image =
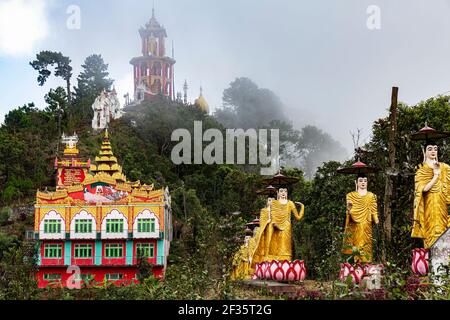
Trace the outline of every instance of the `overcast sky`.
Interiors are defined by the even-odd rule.
[[[155,0],[157,20],[166,27],[168,35],[167,45],[169,53],[174,40],[176,64],[175,72],[176,90],[180,92],[184,79],[188,79],[190,100],[196,99],[201,85],[212,110],[221,105],[223,90],[237,77],[249,77],[261,87],[269,88],[279,96],[290,111],[290,117],[298,127],[307,124],[317,125],[342,143],[349,151],[353,148],[350,132],[362,127],[364,139],[369,137],[373,120],[387,115],[392,85],[400,86],[399,100],[412,104],[450,90],[450,0],[421,1],[417,0],[376,1],[354,0],[331,1],[267,0]],[[40,50],[60,51],[72,59],[76,76],[84,59],[92,53],[101,54],[109,65],[110,74],[121,97],[132,88],[132,66],[128,63],[132,57],[140,55],[140,38],[137,30],[151,18],[152,0],[69,0],[0,0],[0,119],[9,109],[34,101],[38,107],[44,107],[44,96],[52,87],[65,84],[60,80],[51,80],[43,87],[37,86],[37,74],[28,64]],[[66,12],[69,5],[78,5],[81,11],[81,29],[71,31],[65,26],[69,16]],[[366,22],[373,14],[366,11],[373,4],[380,9],[380,29],[370,30]]]

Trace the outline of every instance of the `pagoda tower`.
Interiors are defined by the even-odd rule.
[[[165,40],[167,37],[166,29],[155,19],[155,12],[153,8],[151,20],[143,27],[139,31],[142,41],[142,56],[133,58],[130,62],[134,68],[134,100],[138,103],[144,100],[150,100],[160,94],[170,99],[173,99],[174,87],[174,65],[176,62],[173,58],[166,56],[166,51]]]
[[[102,144],[98,156],[96,156],[95,161],[97,165],[92,164],[90,167],[90,171],[91,171],[93,175],[100,173],[107,174],[118,182],[126,182],[126,177],[122,171],[122,167],[118,163],[118,159],[114,156],[109,138],[108,130],[106,129]]]

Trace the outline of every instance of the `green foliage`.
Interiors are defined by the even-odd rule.
[[[51,75],[51,71],[49,69],[50,66],[55,66],[55,76],[61,78],[66,81],[66,85],[68,100],[71,101],[70,82],[72,75],[73,69],[70,64],[71,62],[71,58],[64,56],[61,52],[43,51],[36,55],[36,60],[29,63],[39,74],[37,80],[39,85],[43,86]]]
[[[38,290],[36,281],[34,275],[37,270],[36,265],[35,247],[30,243],[21,243],[12,237],[5,236],[0,233],[0,300],[8,299],[25,300],[36,299]]]
[[[75,99],[73,109],[73,114],[76,119],[74,125],[79,121],[88,123],[92,120],[93,114],[92,105],[97,97],[98,97],[103,90],[110,90],[113,83],[113,80],[109,78],[108,65],[104,61],[101,55],[93,54],[86,58],[82,66],[82,70],[77,79],[77,87],[75,87]]]
[[[339,264],[341,260],[341,256],[340,252],[343,244],[343,228],[345,220],[345,195],[355,187],[351,177],[337,174],[336,171],[341,164],[337,162],[329,162],[319,169],[316,174],[314,180],[303,187],[300,185],[295,187],[293,195],[294,200],[297,194],[302,199],[305,206],[305,216],[303,222],[294,225],[294,237],[299,245],[296,255],[305,261],[308,271],[311,276],[326,280],[335,278],[339,271]],[[301,192],[296,191],[297,188],[304,188]]]
[[[45,100],[48,105],[45,109],[45,111],[54,115],[55,116],[61,115],[67,112],[68,106],[67,95],[64,88],[60,87],[57,87],[54,91],[54,89],[50,89],[49,93],[45,96]]]
[[[242,243],[245,223],[252,220],[266,202],[266,197],[255,195],[261,179],[254,167],[232,165],[174,165],[170,159],[171,150],[176,143],[170,140],[174,129],[184,128],[193,134],[193,121],[202,121],[204,130],[215,127],[224,133],[225,127],[248,128],[281,128],[282,153],[288,167],[301,166],[304,170],[286,168],[283,173],[301,178],[289,191],[290,199],[306,204],[304,220],[293,224],[294,257],[305,260],[309,278],[324,281],[334,281],[338,275],[341,255],[345,210],[345,194],[355,189],[354,177],[336,174],[337,167],[352,163],[324,162],[326,158],[342,153],[341,147],[328,135],[311,125],[300,131],[285,122],[281,103],[272,92],[259,88],[248,79],[242,78],[232,83],[224,93],[224,108],[211,117],[192,107],[171,102],[162,98],[130,108],[124,117],[110,124],[112,147],[129,179],[171,189],[175,236],[172,243],[165,281],[159,281],[150,274],[151,265],[143,263],[140,267],[141,284],[119,287],[106,283],[90,283],[82,290],[53,289],[37,290],[32,275],[35,267],[33,250],[20,237],[26,227],[32,227],[32,218],[23,225],[7,226],[5,212],[0,213],[0,224],[4,224],[0,233],[0,298],[29,299],[226,299],[236,297],[236,285],[229,281],[232,257]],[[90,129],[91,104],[102,89],[110,89],[112,82],[108,77],[107,67],[100,55],[87,57],[82,74],[78,77],[77,100],[71,105],[63,88],[51,89],[46,97],[47,107],[43,112],[30,103],[9,112],[0,131],[0,204],[9,206],[33,202],[36,189],[54,184],[52,163],[57,153],[60,130],[76,131],[80,139],[79,147],[82,156],[93,159],[98,152],[103,134]],[[393,214],[393,240],[387,244],[382,227],[374,229],[374,256],[376,261],[390,262],[385,280],[386,291],[378,297],[400,299],[447,297],[449,292],[429,285],[427,290],[410,291],[417,286],[410,283],[410,251],[415,245],[409,236],[411,223],[414,169],[422,157],[419,145],[408,140],[408,135],[422,127],[427,119],[430,127],[450,131],[448,97],[441,97],[423,102],[415,107],[400,105],[398,121],[399,134],[396,138],[398,167],[394,175],[395,200],[392,204]],[[359,156],[363,162],[385,169],[388,163],[387,144],[389,119],[383,118],[374,123],[372,138]],[[367,293],[364,288],[346,283],[333,282],[333,289],[309,294],[304,298],[371,299],[379,296]],[[369,179],[369,189],[379,197],[379,212],[382,213],[386,172]],[[42,85],[50,75],[48,68],[57,58],[44,54],[35,62]],[[62,59],[57,76],[67,75],[69,61]],[[440,159],[449,159],[450,148],[444,144],[440,151]],[[380,213],[380,226],[385,222]],[[387,250],[384,258],[382,248]],[[65,116],[71,110],[71,117]]]
[[[4,208],[0,208],[0,226],[2,226],[6,224],[10,218],[11,214],[11,208],[7,207],[2,207]]]
[[[105,63],[101,55],[93,54],[85,59],[85,61],[82,66],[83,70],[77,78],[78,84],[77,88],[75,88],[76,96],[77,99],[94,98],[94,99],[104,90],[109,90],[113,84],[113,80],[108,78],[109,74],[108,69],[108,64]]]

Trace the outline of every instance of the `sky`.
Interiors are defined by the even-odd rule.
[[[63,80],[53,78],[41,88],[36,82],[37,74],[28,64],[40,50],[59,51],[71,58],[74,69],[73,86],[85,58],[94,53],[101,54],[107,63],[120,98],[129,91],[132,95],[132,67],[129,63],[132,57],[140,55],[140,37],[138,31],[150,18],[154,1],[157,20],[166,27],[168,35],[166,42],[170,54],[173,40],[175,55],[175,85],[177,91],[181,91],[185,78],[189,85],[189,98],[192,102],[198,95],[200,86],[213,111],[222,105],[223,90],[237,77],[248,77],[261,87],[270,89],[281,98],[294,125],[299,128],[308,124],[315,125],[330,134],[350,151],[354,148],[350,131],[362,130],[362,142],[370,138],[372,122],[379,118],[387,116],[392,86],[399,86],[399,100],[412,105],[450,90],[450,0],[423,1],[419,0],[343,0],[339,1],[319,0],[311,1],[289,0],[126,0],[0,0],[0,120],[10,110],[32,101],[40,108],[45,107],[44,96],[51,88],[64,84]],[[72,18],[74,5],[80,16],[80,28],[67,28],[68,19]]]

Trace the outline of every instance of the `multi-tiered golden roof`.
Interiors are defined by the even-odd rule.
[[[91,165],[90,170],[93,175],[100,174],[104,174],[108,175],[113,179],[120,183],[128,181],[122,171],[122,167],[118,163],[117,158],[114,156],[109,138],[108,132],[106,129],[102,144],[101,149],[98,155],[95,159],[96,165]]]

